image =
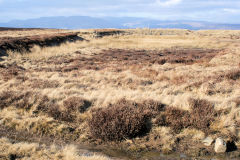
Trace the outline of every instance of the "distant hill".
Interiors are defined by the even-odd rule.
[[[72,16],[70,17],[44,17],[35,19],[21,20],[14,20],[7,23],[0,23],[0,27],[5,27],[28,28],[51,28],[66,29],[70,29],[105,28],[122,28],[120,29],[127,28],[170,28],[189,29],[193,30],[206,29],[225,29],[240,30],[240,24],[224,24],[212,23],[201,21],[164,21],[144,18],[126,17],[113,17],[97,18],[85,16]]]

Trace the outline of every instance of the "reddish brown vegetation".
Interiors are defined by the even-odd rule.
[[[225,74],[225,76],[227,79],[236,80],[240,78],[240,69],[236,70],[234,70],[229,72]]]
[[[63,110],[60,110],[60,106],[56,105],[53,105],[48,108],[47,109],[47,114],[51,117],[52,117],[57,120],[69,122],[74,122],[76,118],[76,115],[70,114],[70,113]]]
[[[59,85],[58,81],[40,80],[42,79],[35,79],[31,80],[32,82],[30,85],[31,88],[38,88],[42,89],[47,88],[55,88],[59,87]]]
[[[0,102],[1,100],[0,107],[2,109],[10,106],[14,106],[14,107],[28,110],[29,109],[34,105],[35,101],[31,99],[31,95],[35,94],[32,92],[25,92],[21,93],[21,92],[8,91],[4,91],[0,93]]]
[[[191,107],[191,111],[186,111],[179,109],[171,107],[167,108],[166,109],[157,119],[156,123],[161,126],[168,126],[172,127],[174,131],[179,132],[184,128],[195,128],[199,130],[201,130],[206,133],[209,133],[210,125],[215,119],[216,113],[218,113],[214,110],[214,106],[212,104],[205,100],[195,99],[190,99],[189,102]]]
[[[105,68],[111,66],[111,64],[119,64],[120,66],[145,65],[159,64],[172,63],[179,63],[188,64],[199,63],[204,61],[208,62],[216,55],[218,51],[214,50],[200,49],[182,49],[179,48],[175,49],[168,49],[162,51],[154,50],[156,51],[148,50],[135,50],[117,49],[103,50],[102,53],[98,54],[93,57],[87,58],[82,56],[72,59],[66,59],[65,57],[55,58],[48,61],[51,63],[58,64],[62,64],[64,63],[69,65],[63,67],[59,67],[57,70],[65,72],[69,72],[75,70],[81,70],[85,69],[94,70],[100,70]]]
[[[240,97],[237,98],[233,101],[237,104],[235,105],[238,106],[240,105]]]
[[[142,63],[140,64],[145,64],[147,63],[152,64],[157,63],[155,64],[174,63],[179,63],[190,64],[194,63],[198,61],[202,61],[204,59],[210,60],[215,56],[216,52],[215,50],[197,49],[186,49],[176,48],[174,49],[166,49],[161,51],[139,50],[131,50],[117,49],[103,50],[102,54],[98,55],[103,59],[110,62],[113,61],[119,61],[125,64],[131,65],[132,64],[137,64]]]
[[[63,104],[64,108],[69,112],[78,112],[82,113],[84,112],[92,105],[91,102],[84,99],[80,97],[71,97],[67,99],[63,102]]]
[[[179,109],[171,107],[167,107],[164,113],[160,114],[161,115],[157,118],[156,123],[161,126],[168,126],[172,127],[173,130],[177,132],[181,131],[184,127],[185,128],[189,127],[190,122],[190,113],[187,111],[186,111]]]
[[[191,123],[194,128],[201,130],[205,132],[208,132],[210,125],[215,119],[215,117],[217,113],[214,108],[214,105],[207,101],[208,100],[194,99],[190,99],[189,102],[190,102],[191,110]]]
[[[6,81],[7,81],[15,77],[21,78],[17,75],[21,74],[22,77],[22,75],[25,70],[24,68],[19,66],[16,64],[10,64],[8,65],[1,65],[0,68],[0,74],[3,80]]]
[[[55,118],[54,119],[63,121],[72,122],[76,119],[76,111],[75,109],[71,109],[61,110],[59,105],[56,104],[55,100],[51,99],[50,99],[46,96],[42,96],[41,94],[34,92],[26,92],[4,91],[0,93],[0,101],[1,101],[0,105],[0,109],[1,109],[12,106],[21,109],[28,110],[32,108],[34,106],[36,106],[35,110],[32,112],[36,114],[41,113],[45,113],[51,117]]]
[[[230,80],[236,80],[240,79],[240,69],[234,69],[236,70],[231,70],[226,72],[226,73],[220,75],[215,79],[219,82],[225,79]]]
[[[76,121],[77,113],[82,113],[86,111],[86,109],[90,107],[91,106],[91,102],[86,100],[79,97],[71,97],[64,101],[63,103],[63,107],[61,109],[60,105],[57,105],[54,100],[50,100],[47,96],[42,96],[44,97],[40,98],[40,102],[39,103],[36,112],[41,112],[46,113],[51,117],[52,117],[57,120],[69,122],[73,122]]]
[[[110,104],[107,108],[101,108],[97,109],[92,112],[92,118],[88,122],[92,134],[95,138],[99,138],[105,140],[115,141],[119,141],[128,138],[132,138],[143,135],[147,133],[151,127],[150,120],[155,113],[163,109],[164,106],[158,102],[150,101],[142,103],[142,104],[129,101],[123,99],[114,104]]]

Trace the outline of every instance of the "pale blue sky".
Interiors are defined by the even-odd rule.
[[[87,16],[100,17],[104,16],[121,17],[125,16],[132,17],[145,17],[163,20],[188,20],[205,21],[227,23],[240,23],[240,0],[116,0],[118,1],[110,0],[0,0],[0,22],[6,22],[15,19],[25,19],[42,17],[55,16],[80,16],[82,15]]]

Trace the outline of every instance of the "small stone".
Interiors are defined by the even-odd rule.
[[[206,138],[202,140],[203,144],[206,146],[211,146],[214,140],[212,137],[206,137]]]
[[[214,149],[216,153],[222,153],[226,152],[227,148],[226,143],[222,138],[217,138],[216,140]]]

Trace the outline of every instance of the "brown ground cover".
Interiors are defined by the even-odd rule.
[[[123,66],[127,68],[131,66],[148,66],[156,64],[158,65],[162,65],[166,63],[175,64],[181,64],[190,65],[195,63],[199,63],[208,62],[220,51],[216,50],[208,49],[188,49],[175,48],[171,49],[166,49],[161,51],[157,50],[141,50],[127,49],[129,50],[123,49],[116,49],[102,50],[102,52],[98,54],[88,58],[84,56],[79,56],[72,58],[62,57],[49,59],[49,63],[54,63],[59,65],[62,64],[68,64],[63,67],[57,69],[58,71],[69,72],[75,70],[82,70],[86,69],[93,70],[101,70],[105,68],[118,68],[122,68],[118,66]]]

